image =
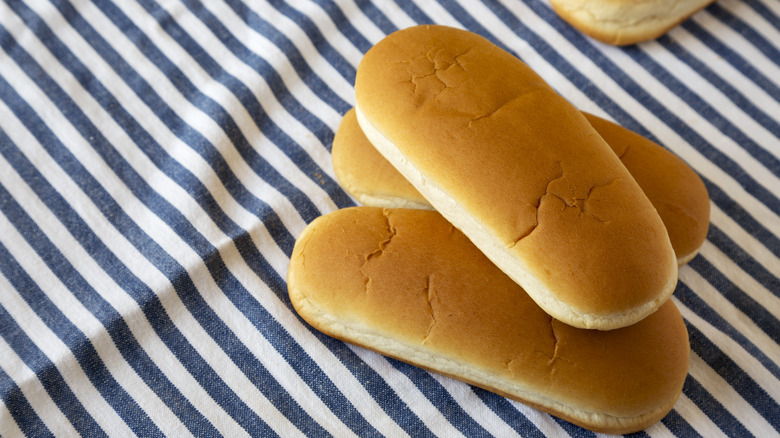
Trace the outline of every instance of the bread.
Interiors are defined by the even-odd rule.
[[[441,26],[417,26],[392,33],[368,51],[359,65],[355,83],[357,119],[364,133],[378,150],[448,220],[465,233],[480,250],[522,287],[544,310],[557,319],[580,328],[613,329],[633,324],[655,311],[673,293],[677,280],[676,258],[666,230],[654,207],[617,157],[579,111],[552,90],[538,75],[516,58],[474,33]]]
[[[577,329],[552,319],[517,285],[484,256],[468,239],[435,211],[427,210],[354,207],[335,211],[313,221],[297,239],[291,258],[287,281],[292,305],[305,321],[326,334],[400,360],[446,375],[513,399],[597,432],[630,433],[651,426],[667,414],[680,394],[688,370],[689,346],[686,327],[674,303],[670,299],[656,312],[631,327],[607,331]]]
[[[706,187],[700,177],[682,160],[656,143],[623,127],[591,114],[583,113],[592,125],[612,148],[637,182],[654,206],[665,225],[680,266],[691,260],[699,251],[706,239],[710,220],[710,201]]]
[[[430,205],[420,193],[380,154],[374,148],[365,136],[359,126],[353,108],[346,113],[334,137],[331,150],[334,172],[339,183],[345,190],[363,204],[370,206],[398,208],[409,208],[432,209]]]
[[[616,124],[583,111],[585,116],[618,156],[643,190],[659,214],[666,228],[679,265],[684,265],[696,255],[706,239],[709,223],[710,205],[707,190],[702,180],[688,165],[675,155],[656,143]],[[344,189],[364,205],[391,208],[412,208],[433,209],[422,196],[371,144],[360,129],[353,108],[345,115],[334,137],[332,151],[334,171],[338,180]]]
[[[657,38],[712,2],[714,0],[551,0],[551,5],[561,18],[585,34],[605,43],[615,45],[627,45]]]

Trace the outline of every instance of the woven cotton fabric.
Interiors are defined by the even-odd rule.
[[[559,19],[546,0],[252,0],[96,0],[0,1],[0,437],[19,436],[391,436],[594,436],[591,432],[499,396],[329,338],[302,322],[289,303],[285,278],[294,240],[309,221],[336,209],[356,205],[335,180],[330,159],[331,142],[343,114],[354,105],[354,75],[363,54],[387,33],[419,23],[446,24],[479,33],[522,59],[578,108],[605,117],[660,143],[686,161],[705,181],[711,200],[711,229],[700,254],[682,269],[673,299],[683,314],[691,340],[691,368],[678,403],[664,420],[638,435],[659,436],[776,436],[780,434],[780,0],[718,0],[657,40],[626,47],[607,46],[586,37]]]

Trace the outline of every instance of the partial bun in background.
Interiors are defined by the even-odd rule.
[[[392,33],[369,50],[360,63],[356,77],[356,116],[363,132],[380,153],[449,221],[466,234],[495,264],[517,282],[552,317],[577,327],[607,330],[632,325],[653,312],[672,295],[677,282],[677,260],[660,216],[629,172],[584,116],[519,59],[474,33],[443,26],[416,26]]]
[[[551,0],[551,5],[561,18],[588,36],[608,44],[617,45],[629,45],[657,38],[712,2],[714,0]]]
[[[435,211],[426,210],[356,207],[334,211],[315,220],[300,234],[293,251],[287,278],[290,298],[299,315],[315,328],[331,336],[509,397],[596,432],[627,433],[647,428],[669,413],[680,394],[687,374],[690,350],[686,327],[676,306],[670,299],[654,313],[633,326],[609,331],[578,329],[550,318],[519,286],[496,267],[468,239]]]

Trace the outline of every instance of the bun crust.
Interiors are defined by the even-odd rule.
[[[615,45],[628,45],[659,37],[701,9],[713,2],[713,0],[551,0],[551,5],[560,17],[585,34],[605,43]]]
[[[605,119],[583,112],[586,118],[617,155],[647,196],[659,214],[666,228],[679,265],[684,265],[696,255],[706,239],[709,224],[710,204],[706,187],[700,177],[681,159],[655,142]],[[389,208],[410,208],[433,209],[425,199],[374,147],[359,128],[354,108],[346,113],[334,137],[332,152],[334,171],[342,187],[364,205]]]
[[[706,187],[700,177],[680,158],[656,143],[634,132],[592,114],[583,113],[591,124],[611,147],[634,178],[652,203],[665,225],[680,266],[691,260],[699,251],[706,239],[710,220],[710,201]]]
[[[361,203],[365,205],[392,208],[408,208],[433,209],[420,193],[380,154],[374,148],[363,133],[357,121],[354,107],[345,114],[334,137],[332,145],[332,159],[335,175],[341,186]]]
[[[518,285],[499,270],[468,239],[435,211],[406,209],[385,210],[371,207],[356,207],[339,210],[314,220],[300,235],[293,250],[288,275],[289,294],[296,311],[313,327],[331,336],[509,397],[594,431],[623,434],[644,429],[665,417],[679,396],[688,370],[689,346],[686,327],[673,301],[667,301],[659,310],[631,327],[608,331],[577,329],[550,318]]]
[[[651,314],[670,296],[677,282],[677,262],[665,228],[654,207],[611,149],[579,111],[554,92],[540,77],[515,57],[473,33],[441,26],[416,26],[389,35],[366,53],[358,69],[356,80],[357,120],[369,140],[443,216],[461,230],[500,268],[523,287],[542,308],[557,319],[577,327],[608,330],[631,325]]]

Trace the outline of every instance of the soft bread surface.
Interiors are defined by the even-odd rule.
[[[665,225],[677,257],[678,265],[683,265],[692,259],[698,252],[706,240],[710,219],[710,201],[705,184],[694,170],[678,157],[658,144],[636,133],[604,119],[588,113],[583,113],[588,120],[615,152],[637,182],[654,206]]]
[[[551,0],[551,4],[560,17],[582,32],[600,41],[614,45],[627,45],[657,38],[712,2],[714,0]]]
[[[522,288],[500,271],[468,239],[435,211],[426,210],[356,207],[339,210],[316,219],[300,235],[293,250],[288,276],[288,287],[293,306],[305,321],[324,333],[398,359],[484,388],[537,408],[597,432],[624,433],[640,430],[660,420],[673,406],[682,389],[688,366],[689,346],[686,327],[673,301],[667,301],[659,310],[631,327],[608,331],[578,329],[552,319],[525,294]]]
[[[476,34],[442,26],[419,26],[392,33],[367,52],[358,69],[356,79],[356,114],[362,130],[377,149],[448,220],[458,227],[500,268],[523,287],[540,306],[557,319],[580,328],[613,329],[633,324],[655,311],[672,293],[677,281],[677,263],[666,229],[651,203],[617,157],[580,112],[561,97],[521,61]]]
[[[681,159],[655,142],[605,119],[582,112],[596,130],[606,141],[635,179],[658,212],[666,228],[680,266],[688,262],[696,255],[706,239],[709,224],[710,204],[706,187],[700,177]],[[335,174],[344,189],[364,205],[391,208],[412,208],[433,209],[425,199],[370,143],[359,127],[354,109],[350,109],[345,115],[335,135],[332,150],[332,157]]]
[[[428,209],[432,208],[425,198],[380,154],[374,148],[362,132],[356,118],[354,107],[345,114],[334,137],[332,145],[332,160],[335,174],[342,187],[364,205],[395,208],[415,208]]]

